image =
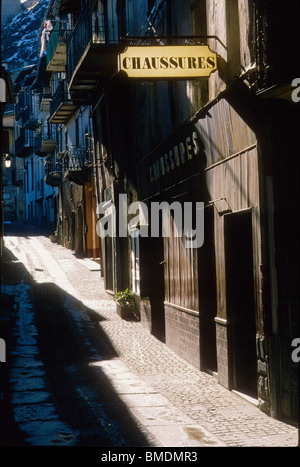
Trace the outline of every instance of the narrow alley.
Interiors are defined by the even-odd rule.
[[[29,0],[2,1],[0,102],[1,296],[0,371],[1,446],[82,448],[96,446],[96,454],[134,448],[162,454],[166,448],[189,453],[201,447],[293,447],[299,446],[299,372],[300,350],[299,323],[299,170],[300,80],[297,59],[299,5],[288,8],[278,2],[247,0]],[[276,57],[285,56],[285,67]],[[281,39],[289,36],[289,48]]]
[[[292,447],[298,445],[298,430],[293,426],[271,418],[258,409],[254,400],[247,400],[221,386],[214,377],[197,369],[183,360],[146,330],[139,321],[125,321],[117,315],[113,297],[105,291],[98,263],[76,256],[73,251],[51,242],[49,236],[39,229],[19,224],[5,224],[4,255],[1,271],[1,337],[6,341],[6,363],[1,362],[1,415],[1,446],[88,446],[121,448],[130,447],[240,447],[254,446],[269,447]]]

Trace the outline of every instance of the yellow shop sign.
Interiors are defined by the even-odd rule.
[[[208,46],[132,46],[127,48],[124,52],[119,54],[119,71],[125,72],[129,78],[150,79],[168,79],[172,78],[183,79],[194,79],[204,77],[209,77],[211,73],[217,69],[217,57],[215,53],[210,50]]]

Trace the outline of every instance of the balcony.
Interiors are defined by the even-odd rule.
[[[47,45],[47,65],[46,70],[49,72],[63,72],[66,70],[67,58],[66,50],[67,38],[67,32],[65,23],[57,22],[51,34],[49,41]]]
[[[18,157],[24,158],[31,154],[35,151],[37,142],[35,132],[33,132],[24,128],[21,129],[21,134],[15,141],[15,155]]]
[[[298,37],[296,19],[298,15],[291,15],[289,10],[281,8],[277,2],[254,2],[254,21],[255,29],[254,54],[257,68],[256,73],[256,80],[255,87],[257,95],[267,98],[276,98],[285,99],[291,101],[293,88],[291,84],[293,79],[299,75],[298,67],[299,69],[298,61],[295,56],[295,49],[287,44],[282,38],[287,36],[291,44]],[[280,61],[277,57],[284,57],[284,62]],[[280,29],[280,34],[277,33]]]
[[[92,154],[88,152],[86,148],[81,148],[75,147],[73,148],[69,148],[66,154],[64,161],[64,169],[65,171],[64,178],[75,183],[79,185],[83,185],[90,181],[91,173],[91,167],[93,162],[92,158]]]
[[[44,180],[46,184],[51,186],[54,187],[59,187],[61,184],[61,180],[62,166],[61,162],[58,161],[52,156],[45,161],[45,178]]]
[[[57,146],[56,131],[56,127],[48,122],[44,125],[44,126],[42,131],[40,135],[40,148],[39,153],[41,156],[45,156],[47,154],[52,153],[56,150]]]
[[[73,103],[70,97],[67,89],[67,85],[65,80],[59,81],[59,83],[54,95],[53,96],[50,105],[50,123],[55,124],[62,124],[66,123],[75,111],[77,110],[78,106]]]
[[[40,94],[40,111],[42,112],[46,112],[46,113],[50,112],[50,107],[51,97],[50,88],[48,87],[44,87],[42,92]]]
[[[15,117],[17,121],[20,117],[21,118],[23,112],[27,106],[26,101],[26,97],[25,92],[20,92],[18,95],[17,102],[15,105]]]
[[[86,1],[73,31],[68,37],[67,56],[68,54],[68,72],[69,90],[74,102],[82,103],[86,103],[88,94],[98,87],[100,83],[105,83],[118,69],[118,54],[120,50],[120,45],[118,33],[118,22],[116,17],[109,19],[107,13],[107,4],[102,5],[103,11],[96,14],[91,12],[90,2]]]
[[[22,124],[24,128],[34,131],[35,130],[39,127],[40,123],[37,118],[35,118],[31,109],[28,105],[23,111],[22,116]]]

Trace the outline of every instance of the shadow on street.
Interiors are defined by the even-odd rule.
[[[105,319],[98,315],[95,319],[94,312],[53,283],[36,283],[21,262],[5,247],[1,269],[1,284],[18,287],[22,284],[28,285],[28,294],[33,307],[34,321],[37,331],[36,341],[46,377],[46,385],[49,395],[43,402],[39,419],[39,398],[34,403],[34,395],[38,395],[38,389],[31,389],[31,407],[35,407],[35,421],[37,429],[44,421],[42,409],[47,404],[53,404],[60,419],[71,427],[76,437],[72,442],[75,446],[102,446],[125,447],[151,446],[149,439],[136,423],[125,405],[119,398],[104,374],[96,375],[88,365],[97,358],[106,360],[117,357],[117,353],[104,332],[93,326],[93,321]],[[19,358],[24,361],[25,356],[21,351],[27,352],[26,345],[30,348],[31,342],[25,343],[21,346],[17,342],[18,335],[17,322],[22,304],[16,305],[15,296],[1,292],[1,337],[6,341],[7,353],[6,363],[1,363],[1,409],[0,446],[27,446],[26,435],[15,420],[12,387],[10,383],[10,373]],[[28,367],[31,363],[28,359],[26,371],[20,371],[18,408],[29,406],[25,396],[22,402],[22,391],[28,396],[28,388],[33,378]],[[86,328],[87,335],[81,332],[65,307],[71,307],[74,314],[87,313],[91,318]],[[27,226],[20,232],[18,226],[9,226],[9,235],[29,235],[37,234],[36,228],[32,231]],[[64,445],[63,437],[58,444]],[[30,417],[26,422],[31,422]]]

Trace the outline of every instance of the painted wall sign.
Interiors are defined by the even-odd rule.
[[[156,182],[159,178],[163,177],[168,174],[172,171],[179,167],[200,154],[200,149],[199,138],[197,132],[193,130],[191,136],[187,136],[184,140],[176,144],[153,162],[149,165],[149,178],[151,183]]]
[[[216,191],[222,179],[221,175],[217,182],[213,181],[212,172],[204,170],[217,166],[231,156],[240,153],[244,153],[245,149],[255,151],[257,138],[255,133],[224,97],[209,108],[209,112],[199,112],[185,122],[156,146],[147,154],[143,154],[142,139],[139,144],[141,156],[136,165],[139,199],[143,201],[165,192],[167,196],[174,189],[174,195],[181,191],[194,189],[204,197],[199,199],[205,199],[207,183],[216,183]],[[216,128],[221,129],[216,133]],[[250,160],[246,163],[251,165]]]
[[[217,69],[217,57],[215,53],[210,50],[208,46],[133,46],[127,48],[123,53],[119,54],[119,71],[125,72],[129,78],[150,79],[165,79],[176,78],[178,79],[205,78],[209,77],[211,73]]]
[[[157,146],[146,156],[137,162],[137,173],[139,197],[144,200],[150,197],[168,190],[172,187],[178,188],[178,184],[185,180],[189,180],[202,172],[204,167],[206,167],[206,156],[201,138],[194,124],[186,122]]]

